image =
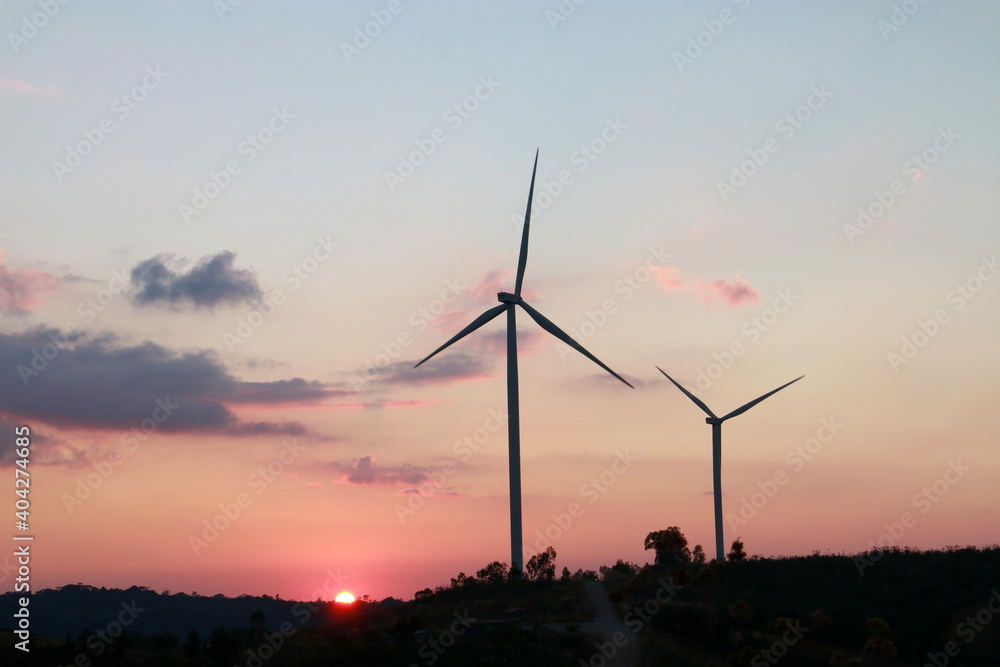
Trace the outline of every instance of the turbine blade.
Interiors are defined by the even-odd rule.
[[[770,396],[799,380],[805,376],[800,376],[800,377],[773,390],[767,393],[722,417],[723,421],[741,414],[745,412]]]
[[[717,418],[715,414],[707,407],[707,405],[677,382],[664,371],[657,366],[656,367],[657,369],[692,401],[704,411],[708,415],[713,418]]]
[[[487,323],[506,310],[508,306],[507,303],[493,307],[482,314],[457,334],[429,355],[415,365],[414,368],[418,367],[425,362],[446,348],[465,336]]]
[[[530,218],[538,157],[538,148],[536,152],[530,186],[522,232],[522,237],[520,246],[515,288],[514,295],[520,298],[524,272],[526,267],[530,221]]]
[[[628,386],[634,388],[633,386],[599,360],[544,316],[528,304],[522,300],[520,304],[534,321],[545,330],[582,354],[593,361],[602,368]]]

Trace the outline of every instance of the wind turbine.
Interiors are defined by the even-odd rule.
[[[724,548],[722,517],[721,471],[721,430],[723,422],[745,412],[767,398],[804,377],[803,375],[753,400],[722,417],[718,417],[709,409],[705,403],[691,393],[657,366],[658,370],[665,376],[693,402],[707,414],[706,423],[712,425],[713,450],[714,507],[715,511],[716,543],[717,560],[724,560],[725,553]]]
[[[520,460],[519,409],[515,306],[520,306],[540,327],[566,344],[575,349],[625,384],[632,387],[629,383],[594,356],[553,323],[523,300],[521,296],[523,278],[526,266],[530,218],[538,155],[536,151],[521,239],[514,294],[499,291],[498,299],[501,304],[486,311],[435,351],[416,364],[414,369],[457,341],[495,318],[503,312],[507,313],[507,383],[510,492],[511,568],[523,573]]]

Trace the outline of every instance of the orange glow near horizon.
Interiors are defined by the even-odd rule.
[[[335,598],[335,602],[343,604],[350,604],[355,602],[355,596],[349,592],[344,591],[338,594]]]

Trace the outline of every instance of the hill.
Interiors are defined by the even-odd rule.
[[[410,601],[360,601],[350,606],[246,596],[234,598],[158,593],[138,586],[122,590],[76,585],[38,592],[31,598],[33,641],[30,657],[12,650],[13,639],[0,648],[1,664],[78,665],[269,665],[522,665],[717,665],[756,667],[767,665],[910,665],[997,667],[1000,659],[1000,547],[960,548],[926,552],[891,549],[856,555],[815,555],[789,558],[746,558],[737,542],[727,562],[708,563],[677,541],[658,545],[655,564],[641,566],[621,561],[594,571],[556,574],[554,550],[521,578],[510,578],[503,563],[492,563],[471,577],[461,573],[447,585],[421,591]],[[4,610],[13,609],[12,593],[0,597]],[[602,590],[612,605],[594,603]],[[595,622],[594,608],[602,607],[603,622]],[[608,622],[610,608],[622,623]]]

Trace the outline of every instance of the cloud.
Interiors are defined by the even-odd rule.
[[[448,311],[435,318],[432,322],[435,331],[441,335],[446,335],[450,337],[459,331],[471,321],[476,315],[469,311],[462,309]]]
[[[410,400],[398,400],[376,399],[371,401],[358,402],[354,403],[343,403],[330,406],[333,409],[385,409],[411,407],[423,407],[435,403],[435,401]]]
[[[49,436],[33,426],[29,426],[29,432],[30,446],[29,465],[61,465],[78,466],[86,462],[87,458],[83,450],[59,438]],[[0,415],[0,432],[11,435],[0,440],[0,467],[7,467],[15,465],[17,460],[21,458],[17,454],[18,447],[15,438],[15,428],[25,426],[23,422],[11,420]]]
[[[685,282],[679,277],[680,271],[677,267],[669,265],[665,265],[658,267],[653,267],[658,284],[665,289],[670,290],[685,288]]]
[[[757,303],[759,299],[759,293],[746,281],[738,276],[730,282],[720,279],[712,281],[701,280],[698,287],[699,295],[703,301],[709,302],[715,297],[720,298],[731,306],[737,306],[745,304]]]
[[[296,437],[302,437],[311,435],[310,430],[302,424],[297,422],[283,422],[279,423],[269,422],[240,422],[227,425],[225,429],[225,434],[239,437],[246,436],[286,435]]]
[[[441,491],[435,490],[431,491],[411,487],[402,489],[396,493],[396,495],[405,496],[418,495],[424,497],[464,498],[469,498],[473,497],[469,494],[453,491]]]
[[[482,278],[478,284],[472,287],[463,289],[463,294],[470,296],[477,303],[496,302],[498,292],[504,291],[513,293],[515,287],[516,279],[515,271],[511,269],[499,269],[484,272]],[[537,294],[528,285],[522,284],[522,296],[527,300],[536,298]]]
[[[341,484],[364,485],[393,486],[419,484],[429,479],[429,475],[424,468],[406,464],[398,467],[382,468],[375,468],[375,457],[371,455],[365,455],[355,461],[353,465],[333,463],[332,467],[345,473],[345,477],[336,482]]]
[[[459,341],[418,368],[413,367],[420,359],[404,360],[390,363],[380,368],[371,367],[355,373],[370,382],[388,385],[445,384],[472,381],[492,377],[498,364],[506,360],[506,330],[484,332],[480,329]],[[517,338],[519,357],[537,350],[545,334],[536,328],[524,330],[518,329]],[[436,344],[445,343],[447,337]],[[427,353],[431,352],[434,348],[428,348]]]
[[[392,362],[377,368],[372,366],[353,373],[369,382],[388,384],[448,384],[491,377],[497,364],[506,358],[506,316],[502,313],[490,321],[415,370],[414,366],[421,358]],[[419,345],[426,347],[422,354],[428,354],[455,335],[486,310],[496,305],[480,303],[488,297],[493,301],[503,278],[512,275],[512,271],[491,271],[485,273],[480,283],[472,287],[462,287],[459,295],[453,304],[454,308],[431,319],[431,314],[423,314],[424,321],[432,324],[438,334],[425,337]],[[517,328],[518,354],[530,353],[536,349],[545,336],[525,312],[520,311],[520,322],[528,328]]]
[[[448,310],[435,315],[432,309],[421,309],[421,313],[426,321],[431,324],[438,333],[450,336],[460,330],[487,309],[497,304],[497,294],[502,288],[501,280],[513,273],[508,270],[486,271],[479,283],[471,287],[462,287],[455,284],[460,289],[454,293],[455,297],[448,304]],[[509,289],[513,290],[513,280]]]
[[[723,279],[709,280],[703,277],[695,279],[685,279],[676,266],[665,265],[661,267],[654,267],[657,284],[667,291],[680,290],[688,290],[695,291],[700,299],[706,303],[712,303],[721,299],[726,305],[735,306],[757,303],[759,299],[759,295],[756,289],[746,280],[738,276],[729,281]]]
[[[502,359],[506,359],[507,343],[506,325],[503,329],[484,332],[477,331],[469,336],[470,343],[474,341],[477,348],[477,353]],[[518,354],[519,356],[536,351],[539,347],[541,342],[547,337],[552,341],[558,340],[541,330],[522,310],[518,314],[528,321],[529,330],[518,327],[516,337]]]
[[[163,304],[174,307],[185,304],[210,308],[220,304],[255,303],[263,297],[254,272],[247,269],[238,269],[233,266],[236,255],[228,250],[215,255],[202,257],[190,271],[184,273],[177,271],[186,263],[169,254],[160,254],[138,264],[131,270],[131,279],[136,291],[132,298],[138,305]]]
[[[462,287],[450,309],[431,319],[427,318],[439,333],[452,335],[488,309],[498,304],[497,293],[501,291],[514,292],[514,270],[504,269],[484,272],[480,282],[471,287]],[[522,286],[522,296],[529,301],[536,297],[536,293],[527,286]]]
[[[480,355],[461,350],[448,351],[438,355],[418,368],[413,367],[420,359],[392,362],[381,368],[371,368],[364,372],[364,376],[368,381],[386,384],[448,384],[491,377],[495,366],[495,360],[484,359]]]
[[[272,382],[244,382],[230,375],[213,352],[199,351],[177,353],[150,342],[128,346],[112,335],[63,334],[55,329],[38,328],[18,335],[0,335],[0,358],[8,361],[10,371],[0,375],[0,412],[8,417],[71,429],[126,431],[154,418],[157,431],[165,433],[196,432],[227,434],[236,437],[279,434],[296,436],[309,435],[309,429],[297,422],[246,421],[236,416],[227,405],[252,403],[279,405],[339,396],[349,392],[297,378]]]
[[[35,95],[48,95],[56,92],[55,88],[51,86],[40,87],[33,85],[22,79],[7,77],[0,75],[0,92],[7,93]]]
[[[602,370],[587,377],[591,380],[596,383],[604,385],[610,384],[627,389],[617,378]],[[641,388],[650,384],[649,382],[639,377],[624,373],[619,372],[618,374],[632,385],[636,389]]]
[[[479,283],[472,287],[464,289],[462,293],[472,296],[474,300],[483,302],[495,300],[497,292],[504,291],[513,291],[513,270],[507,269],[485,271]],[[511,276],[509,284],[505,286],[504,283]]]
[[[279,403],[316,403],[338,395],[351,394],[352,392],[331,388],[317,381],[307,381],[301,378],[268,382],[241,382],[227,400],[233,403],[268,405]]]
[[[30,269],[20,269],[10,268],[5,265],[3,252],[0,250],[0,311],[21,313],[34,311],[41,303],[43,293],[54,288],[58,284],[59,280],[55,275]]]

